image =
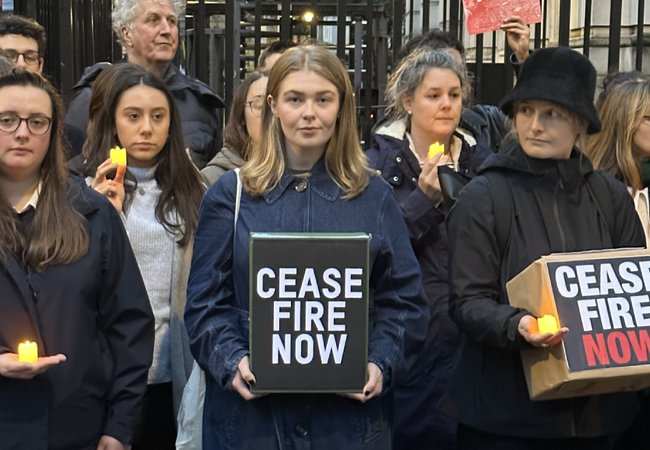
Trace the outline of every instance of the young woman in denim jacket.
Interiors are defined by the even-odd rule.
[[[201,209],[188,288],[188,302],[185,315],[193,354],[206,373],[207,388],[204,413],[203,446],[212,449],[387,449],[391,448],[389,388],[396,373],[404,368],[406,355],[412,354],[422,342],[428,318],[423,298],[420,274],[399,209],[387,184],[369,170],[357,137],[353,91],[346,70],[337,58],[324,47],[306,46],[286,51],[271,71],[267,87],[268,103],[263,115],[263,131],[260,148],[243,167],[241,173],[243,188],[236,229],[234,223],[237,174],[227,172],[206,194]],[[249,286],[249,232],[366,232],[371,234],[370,263],[371,314],[368,341],[368,380],[361,394],[276,394],[260,397],[252,394],[247,386],[255,383],[255,376],[249,369],[248,320]]]

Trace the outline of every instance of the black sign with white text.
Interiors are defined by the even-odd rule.
[[[565,352],[570,372],[611,367],[644,365],[650,363],[650,260],[646,257],[626,257],[620,258],[559,262],[549,262],[547,266],[557,309],[561,325],[570,328],[564,339]]]
[[[252,233],[250,247],[250,342],[251,368],[257,380],[252,392],[360,392],[366,382],[368,323],[369,235],[358,233]]]

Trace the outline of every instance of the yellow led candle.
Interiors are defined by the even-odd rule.
[[[553,334],[558,332],[559,328],[557,320],[553,315],[548,315],[548,314],[537,319],[539,331],[540,334],[550,333]]]
[[[18,358],[20,362],[24,362],[33,363],[37,361],[38,357],[38,347],[36,342],[24,341],[26,342],[19,343],[18,350]]]
[[[428,154],[428,158],[430,159],[439,153],[444,153],[444,144],[440,144],[439,142],[435,142],[429,146]]]
[[[110,149],[110,158],[113,163],[118,165],[116,175],[114,179],[117,182],[122,183],[126,169],[127,159],[127,154],[126,149],[117,146]]]
[[[110,157],[111,161],[119,166],[126,166],[127,162],[127,154],[125,149],[117,146],[110,149]]]

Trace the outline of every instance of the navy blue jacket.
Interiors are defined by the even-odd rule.
[[[221,130],[222,115],[223,101],[205,83],[182,74],[178,68],[172,64],[164,80],[172,95],[180,114],[180,120],[182,125],[184,145],[189,149],[192,160],[199,169],[204,167],[214,156],[221,147],[222,143]],[[86,68],[82,77],[73,88],[75,96],[68,106],[65,119],[65,134],[71,149],[70,157],[80,154],[86,138],[86,129],[88,124],[89,106],[92,93],[92,86],[95,80],[102,70],[111,64],[104,62]]]
[[[420,274],[401,215],[388,186],[378,177],[373,176],[364,192],[350,200],[342,199],[343,192],[327,173],[322,158],[313,168],[305,189],[295,189],[300,180],[286,172],[276,187],[263,196],[252,197],[243,191],[233,247],[233,227],[236,184],[236,174],[231,171],[223,175],[207,192],[202,205],[196,236],[185,317],[193,354],[206,373],[207,387],[204,416],[204,448],[216,449],[277,448],[277,440],[282,439],[282,447],[322,449],[390,449],[389,396],[383,395],[364,404],[333,394],[270,395],[247,402],[231,390],[230,385],[240,360],[248,351],[249,259],[249,232],[366,232],[372,235],[370,246],[370,306],[368,360],[376,364],[383,372],[386,391],[390,386],[392,375],[404,368],[406,355],[418,352],[423,340],[428,316],[423,296]]]
[[[455,448],[456,425],[454,421],[439,411],[439,404],[446,391],[460,341],[459,331],[448,314],[448,259],[446,230],[444,223],[447,212],[445,206],[428,197],[418,186],[418,180],[421,170],[419,163],[409,146],[409,141],[405,136],[406,126],[403,121],[396,121],[376,129],[373,136],[375,145],[366,152],[370,163],[393,188],[393,193],[398,202],[409,231],[410,239],[421,269],[426,296],[431,315],[425,346],[417,362],[403,379],[395,380],[394,444],[396,449],[421,448],[426,445],[441,449]],[[455,133],[463,141],[458,163],[459,172],[468,177],[474,176],[479,166],[491,152],[489,148],[474,140],[471,135]]]
[[[96,446],[102,434],[110,435],[125,443],[130,442],[137,424],[153,352],[153,316],[145,288],[121,220],[110,203],[79,180],[70,183],[69,195],[75,208],[86,219],[89,236],[89,251],[79,260],[70,264],[53,266],[41,272],[25,268],[12,256],[0,264],[0,352],[17,352],[18,342],[27,339],[37,341],[40,356],[64,353],[68,360],[29,381],[0,377],[0,448],[11,450],[47,450],[80,449]]]
[[[385,128],[378,128],[373,136],[375,143],[366,153],[370,163],[393,188],[393,193],[400,207],[409,232],[412,244],[422,271],[425,291],[431,312],[431,320],[427,337],[427,347],[434,344],[439,349],[449,343],[454,349],[458,339],[458,332],[448,317],[447,310],[448,294],[447,249],[446,230],[444,224],[447,211],[443,204],[437,204],[426,195],[417,185],[421,169],[419,163],[409,147],[409,142],[404,133],[405,128],[398,125]],[[492,151],[476,142],[467,135],[455,134],[461,138],[463,144],[458,163],[460,172],[469,177],[474,176],[478,168]]]

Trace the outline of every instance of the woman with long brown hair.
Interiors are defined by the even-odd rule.
[[[69,178],[62,142],[63,109],[60,97],[50,83],[37,75],[17,69],[0,76],[0,311],[0,441],[5,449],[45,449],[96,448],[123,450],[129,447],[137,423],[153,346],[153,318],[141,276],[119,216],[106,200],[80,182]],[[17,353],[19,341],[30,340],[37,344],[39,358],[33,362],[20,362]]]
[[[106,68],[97,79],[90,105],[91,114],[87,140],[84,146],[84,174],[95,189],[105,195],[122,215],[154,312],[156,328],[153,361],[149,374],[141,425],[135,439],[134,450],[151,448],[161,450],[174,448],[176,433],[176,416],[183,390],[191,371],[193,360],[189,351],[186,332],[182,318],[186,299],[186,286],[192,251],[192,241],[204,188],[200,174],[185,152],[178,110],[168,89],[159,78],[134,64],[124,63]],[[127,155],[126,171],[123,182],[111,178],[118,165],[107,156],[114,146],[124,147]]]

